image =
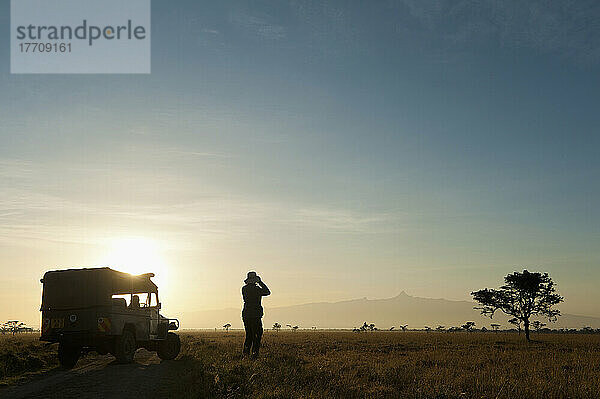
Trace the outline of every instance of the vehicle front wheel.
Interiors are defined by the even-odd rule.
[[[62,342],[59,343],[58,354],[59,363],[63,368],[68,370],[73,368],[76,364],[79,358],[81,351],[79,347],[71,345]]]
[[[159,342],[157,354],[158,353],[159,358],[166,360],[172,360],[176,358],[180,351],[181,345],[180,339],[178,335],[171,332],[169,332],[165,340]]]
[[[134,355],[137,349],[137,346],[134,334],[130,330],[125,330],[122,335],[117,338],[115,344],[115,351],[114,355],[119,363],[130,363],[133,361]]]

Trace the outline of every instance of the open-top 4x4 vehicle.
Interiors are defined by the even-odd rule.
[[[59,344],[58,354],[60,363],[65,369],[73,368],[82,352],[95,350],[100,354],[112,353],[120,363],[132,362],[137,348],[144,348],[150,351],[156,351],[161,359],[168,360],[174,359],[180,352],[180,337],[171,331],[179,329],[179,320],[163,317],[159,312],[161,305],[158,299],[158,288],[151,280],[153,273],[134,275],[117,271],[105,267],[48,271],[41,280],[43,284],[42,303],[42,323],[40,340]]]

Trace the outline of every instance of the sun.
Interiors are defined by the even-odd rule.
[[[166,285],[168,270],[165,260],[164,251],[164,246],[161,242],[143,237],[123,237],[121,238],[113,239],[109,241],[107,254],[100,264],[104,266],[108,266],[114,269],[136,275],[144,273],[155,273],[153,280],[159,287]]]

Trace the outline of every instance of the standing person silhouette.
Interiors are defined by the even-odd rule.
[[[268,287],[254,271],[250,271],[244,281],[245,285],[242,288],[242,294],[244,305],[242,312],[242,317],[244,324],[246,335],[244,345],[243,354],[248,355],[252,352],[252,358],[256,359],[259,353],[260,343],[263,331],[262,323],[261,319],[263,315],[263,309],[261,305],[262,296],[267,296],[271,293]]]

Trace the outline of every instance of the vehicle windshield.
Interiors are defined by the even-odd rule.
[[[143,293],[145,292],[137,293],[135,292],[131,294],[116,294],[112,295],[113,303],[117,303],[122,298],[125,302],[125,306],[129,308],[133,307],[137,307],[132,301],[135,295],[139,300],[139,308],[153,307],[157,306],[157,293]]]

